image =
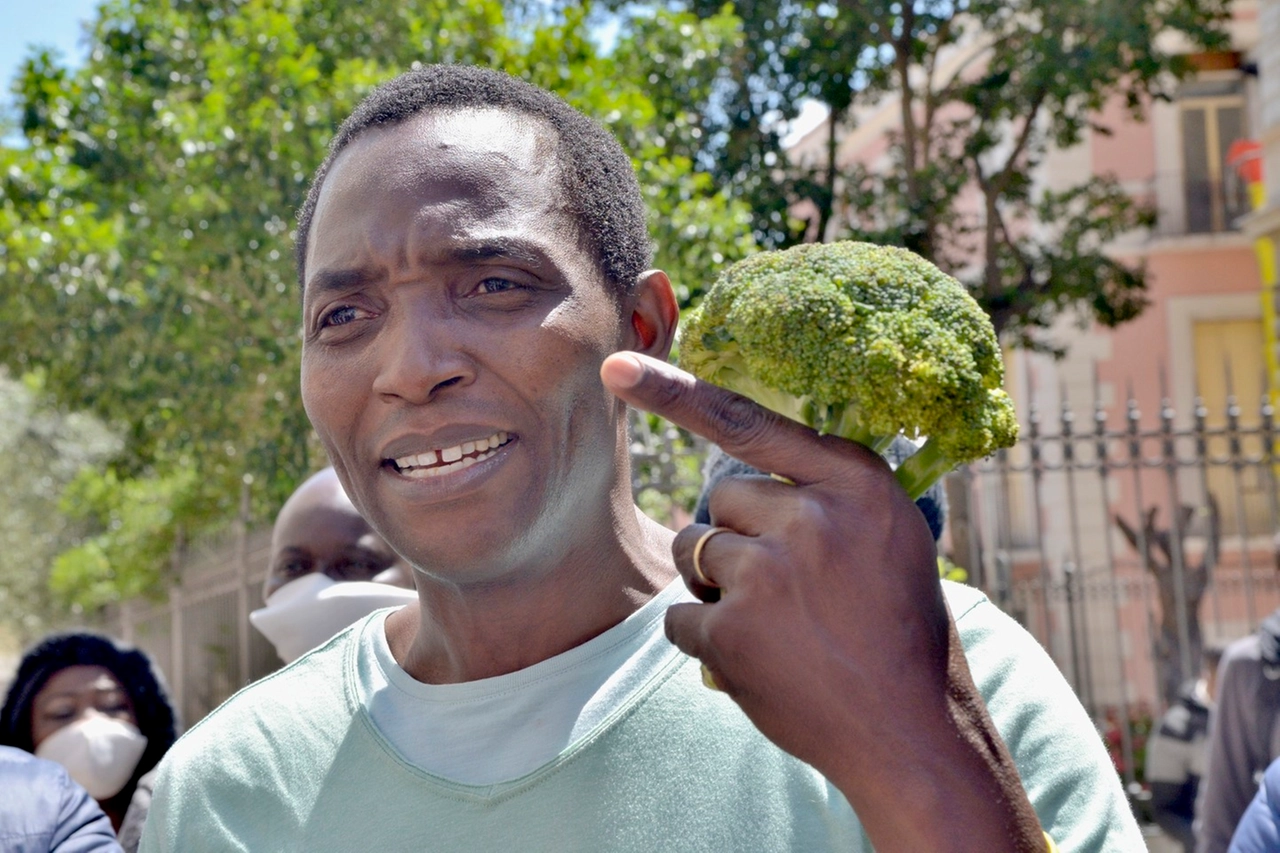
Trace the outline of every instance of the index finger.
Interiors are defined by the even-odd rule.
[[[831,453],[860,453],[883,464],[877,455],[860,445],[836,437],[819,435],[815,430],[772,411],[743,396],[698,379],[675,366],[628,350],[607,356],[601,367],[601,377],[607,389],[629,404],[662,416],[670,421],[712,441],[730,455],[762,471],[783,475],[801,484],[823,481],[831,474]]]

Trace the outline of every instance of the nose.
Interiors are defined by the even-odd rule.
[[[376,355],[378,361],[373,390],[380,397],[388,401],[397,400],[418,404],[430,402],[448,389],[462,387],[475,379],[475,363],[465,350],[460,320],[432,317],[422,308],[390,320],[380,335]]]

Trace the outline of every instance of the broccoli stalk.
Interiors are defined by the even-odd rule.
[[[925,440],[920,450],[896,469],[896,477],[914,500],[956,465],[980,458],[1017,441],[1017,423],[1012,403],[1002,388],[1003,362],[991,321],[960,283],[920,257],[902,249],[845,241],[828,244],[806,244],[783,251],[761,252],[726,269],[685,319],[679,342],[679,365],[698,377],[747,396],[766,407],[824,433],[850,439],[881,453],[898,435]]]

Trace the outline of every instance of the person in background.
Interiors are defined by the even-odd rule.
[[[110,821],[95,800],[57,764],[12,747],[0,746],[0,830],[0,851],[7,853],[118,853],[121,849]]]
[[[149,802],[149,786],[143,781],[176,740],[179,725],[162,680],[146,653],[95,633],[77,632],[48,636],[24,654],[0,712],[0,745],[14,747],[60,764],[98,803],[120,836],[132,835],[134,846]]]
[[[1219,646],[1209,646],[1204,649],[1201,675],[1184,686],[1176,702],[1167,709],[1147,741],[1145,775],[1151,791],[1150,805],[1155,822],[1172,838],[1181,843],[1185,853],[1195,853],[1195,838],[1193,827],[1196,797],[1205,766],[1209,721],[1216,685],[1217,669],[1224,650]]]
[[[1271,763],[1265,772],[1257,792],[1244,813],[1231,838],[1228,853],[1277,853],[1280,849],[1280,758]]]
[[[398,556],[355,509],[330,466],[311,476],[297,488],[280,510],[272,531],[271,561],[263,592],[266,606],[249,614],[251,623],[272,642],[283,662],[289,663],[359,619],[379,608],[417,602],[410,573]]]
[[[1222,853],[1227,850],[1238,823],[1258,790],[1260,780],[1272,761],[1280,756],[1280,653],[1280,609],[1265,618],[1257,632],[1231,643],[1224,650],[1218,672],[1214,711],[1210,719],[1205,770],[1196,804],[1197,853]]]

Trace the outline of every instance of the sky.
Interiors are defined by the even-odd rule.
[[[30,53],[30,45],[52,46],[60,51],[64,60],[75,60],[76,65],[84,56],[84,48],[81,43],[82,22],[93,18],[100,0],[0,0],[0,73],[3,77],[5,99],[21,61]]]

